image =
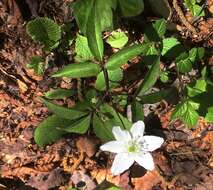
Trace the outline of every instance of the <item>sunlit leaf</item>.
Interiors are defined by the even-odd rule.
[[[109,37],[109,39],[108,37],[106,41],[109,45],[110,44],[111,47],[116,48],[122,48],[128,41],[128,36],[123,32],[118,32],[114,31]]]
[[[90,14],[89,17],[86,27],[86,36],[87,34],[88,44],[90,49],[92,53],[98,60],[102,60],[103,56],[104,49],[103,44],[102,33],[101,28],[101,24],[99,19],[98,10],[98,6],[95,4],[94,4]]]
[[[101,69],[99,65],[94,63],[88,62],[80,62],[82,63],[77,63],[68,65],[63,68],[51,76],[54,77],[64,77],[79,78],[95,76],[99,73]]]
[[[88,43],[87,38],[79,34],[77,34],[77,36],[75,46],[75,54],[76,52],[75,60],[79,62],[90,60],[94,58],[93,54],[92,54],[88,45]]]
[[[146,43],[148,44],[139,44],[133,45],[129,47],[126,47],[122,49],[116,53],[111,56],[106,64],[106,68],[110,70],[118,69],[120,67],[124,64],[129,60],[137,56],[138,55],[142,54],[146,54],[146,53],[149,49],[150,43]]]
[[[172,51],[170,50],[179,44],[181,43],[175,38],[174,38],[170,37],[172,38],[167,38],[163,39],[163,48],[161,53],[163,57],[167,52],[168,54],[168,51]]]
[[[184,101],[182,102],[176,106],[174,112],[173,110],[172,118],[175,119],[179,118],[180,119],[186,124],[189,126],[187,127],[195,127],[196,123],[197,124],[199,117],[198,113],[197,112],[193,106],[189,101]]]

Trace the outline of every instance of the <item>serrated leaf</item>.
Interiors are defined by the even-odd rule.
[[[163,56],[169,52],[167,51],[172,51],[170,50],[181,43],[175,38],[170,37],[172,38],[167,38],[163,39],[163,48],[161,53],[162,55]]]
[[[192,63],[191,60],[190,60],[187,52],[185,52],[181,54],[176,58],[176,63],[178,71],[182,73],[186,73],[191,71],[192,67]]]
[[[154,85],[158,78],[160,73],[160,57],[156,57],[150,69],[147,74],[146,74],[144,79],[139,88],[138,89],[138,96],[142,96],[146,92]]]
[[[75,46],[75,54],[76,52],[75,60],[79,62],[81,62],[93,59],[94,57],[90,50],[90,47],[89,49],[87,38],[79,34],[77,34],[77,36]]]
[[[118,83],[122,80],[123,76],[123,70],[119,68],[120,69],[110,70],[106,71],[108,72],[109,84],[110,89],[114,88],[120,84]],[[99,73],[96,80],[95,87],[97,89],[101,91],[105,90],[106,89],[106,85],[103,71]]]
[[[207,122],[211,122],[212,124],[213,120],[213,107],[209,107],[208,110],[207,115],[206,113],[205,119]]]
[[[74,95],[74,91],[70,89],[65,89],[57,88],[59,89],[54,89],[49,91],[44,94],[45,97],[49,99],[61,99],[69,97]]]
[[[116,53],[111,56],[106,64],[106,68],[109,70],[119,69],[117,68],[119,68],[129,60],[137,56],[137,55],[144,54],[148,51],[151,44],[152,43],[149,43],[145,44],[136,44],[129,47],[126,47],[122,49]]]
[[[98,6],[95,4],[94,4],[90,14],[89,19],[87,23],[86,34],[88,40],[88,44],[90,49],[92,53],[99,61],[102,60],[104,51],[101,27],[100,19],[98,13]]]
[[[116,48],[122,48],[128,41],[128,36],[123,32],[119,32],[115,31],[110,35],[111,36],[107,38],[106,42],[109,44],[110,44],[111,47]]]
[[[87,112],[79,111],[73,108],[68,108],[54,104],[53,103],[48,101],[43,98],[40,98],[42,101],[47,107],[49,111],[50,111],[59,117],[62,118],[70,120],[74,120],[84,116],[89,113]]]
[[[32,69],[33,69],[36,74],[38,75],[42,75],[44,72],[44,61],[42,57],[37,56],[33,56],[31,59],[31,62],[25,66],[27,66],[27,68]]]
[[[187,86],[187,94],[189,97],[193,97],[197,95],[206,91],[207,85],[206,81],[204,79],[200,79],[196,81],[194,85],[193,83]]]
[[[65,131],[71,133],[75,133],[82,134],[86,133],[89,128],[90,124],[91,115],[87,115],[89,116],[86,116],[82,118],[79,119],[70,125],[65,127],[65,128],[62,129]]]
[[[203,48],[192,48],[189,52],[189,58],[191,62],[194,62],[199,60],[203,58],[204,57],[205,49]]]
[[[122,15],[126,17],[130,17],[139,15],[144,9],[144,4],[143,0],[133,0],[135,1],[129,0],[118,0],[119,5]]]
[[[101,70],[100,66],[97,64],[89,62],[83,62],[81,63],[77,63],[68,65],[63,68],[51,76],[54,77],[64,77],[79,78],[90,77],[98,75],[98,74]]]
[[[207,83],[206,89],[205,92],[200,93],[197,95],[192,97],[191,100],[194,102],[199,104],[200,105],[199,108],[199,114],[205,117],[206,113],[207,113],[207,109],[213,106],[213,99],[211,98],[213,93],[213,85],[211,83]],[[208,82],[207,80],[206,82]]]
[[[196,0],[184,0],[185,5],[189,10],[190,8],[191,13],[192,11],[193,16],[204,16],[205,15],[204,12],[203,12],[201,7],[197,4],[196,5]]]
[[[31,37],[34,41],[39,42],[45,45],[45,49],[50,50],[55,48],[58,46],[58,42],[61,38],[61,27],[56,23],[52,20],[48,18],[44,17],[45,18],[40,17],[28,22],[28,23],[26,27],[27,28],[27,32]]]
[[[180,119],[186,124],[189,126],[187,127],[195,127],[196,123],[197,124],[199,117],[198,113],[196,111],[189,101],[185,101],[183,102],[182,102],[175,107],[175,109],[172,114],[172,118],[175,119],[179,118]]]
[[[169,79],[168,74],[168,72],[164,71],[166,72],[161,72],[160,74],[160,78],[161,82],[166,83],[167,83]]]
[[[55,129],[58,127],[64,127],[70,124],[72,121],[61,118],[55,115],[51,115],[53,116],[50,116],[41,122],[36,129],[34,135],[35,142],[40,146],[43,146],[50,143],[54,142],[60,138],[66,133],[66,132],[59,130]]]

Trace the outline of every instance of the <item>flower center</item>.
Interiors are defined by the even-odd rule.
[[[136,152],[136,146],[134,145],[132,145],[128,147],[128,152],[133,153],[131,152]]]
[[[127,148],[129,153],[134,153],[138,152],[139,148],[138,144],[136,144],[138,143],[134,141],[130,141],[128,144]]]

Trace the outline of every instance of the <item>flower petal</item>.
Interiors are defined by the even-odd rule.
[[[119,127],[113,127],[112,132],[113,133],[116,140],[126,142],[130,140],[131,140],[131,136],[129,132],[130,131],[124,130],[123,130]]]
[[[111,171],[113,175],[118,175],[128,169],[134,162],[134,161],[133,157],[129,156],[128,153],[120,153],[116,155],[112,165]]]
[[[160,148],[164,141],[164,139],[160,137],[156,136],[145,136],[143,137],[147,146],[147,151],[153,151],[159,148]]]
[[[120,141],[112,141],[108,142],[100,147],[101,150],[103,151],[107,151],[111,152],[116,153],[124,152],[125,150],[124,143]]]
[[[143,167],[148,170],[153,170],[154,168],[154,164],[153,159],[151,154],[147,152],[148,153],[140,153],[135,156],[135,158],[134,158],[137,163]]]
[[[145,126],[143,121],[137,121],[137,122],[133,124],[130,130],[131,134],[132,132],[133,138],[139,137],[142,137],[144,133]]]

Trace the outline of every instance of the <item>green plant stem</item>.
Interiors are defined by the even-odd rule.
[[[109,92],[109,78],[108,73],[104,65],[104,63],[102,60],[100,64],[101,66],[101,68],[103,72],[106,86],[106,94],[110,93]]]

